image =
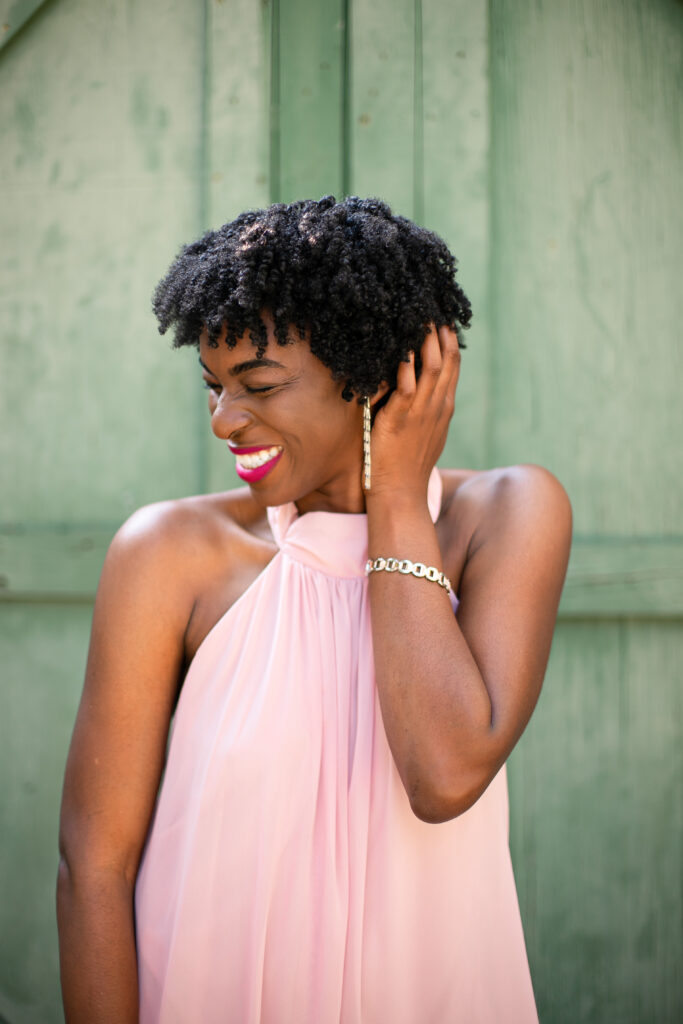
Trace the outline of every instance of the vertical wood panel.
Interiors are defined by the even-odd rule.
[[[81,0],[48,3],[0,54],[0,181],[4,187],[1,323],[5,346],[0,398],[17,431],[0,433],[3,515],[36,525],[57,520],[117,523],[131,508],[155,498],[238,483],[222,444],[211,439],[193,352],[170,353],[149,312],[150,291],[181,243],[252,205],[344,190],[377,195],[444,235],[462,261],[462,281],[476,308],[445,462],[470,466],[534,460],[551,467],[570,489],[578,531],[626,538],[680,533],[679,396],[681,110],[677,88],[683,9],[673,0],[553,4],[545,0],[491,0],[491,121],[489,125],[487,5],[417,0],[326,0],[320,6],[282,0],[90,6]],[[671,1021],[681,1018],[682,724],[679,623],[610,621],[560,625],[540,706],[510,764],[513,856],[541,1019],[546,1022]],[[0,819],[12,822],[11,839],[0,846],[2,876],[17,881],[4,905],[0,958],[0,1017],[22,1023],[59,1021],[53,897],[58,786],[83,672],[90,608],[31,606],[0,608],[0,635],[8,681],[0,753],[5,788]],[[490,203],[487,194],[489,132],[492,138]]]
[[[561,1024],[598,1024],[606,1020],[629,1022],[678,1020],[683,1009],[683,980],[680,974],[683,841],[683,700],[676,670],[683,653],[680,624],[625,621],[608,624],[576,623],[559,625],[541,700],[523,740],[510,759],[511,843],[528,949],[541,1020]]]
[[[208,114],[209,204],[206,226],[214,228],[232,219],[245,209],[268,205],[269,199],[269,108],[269,84],[267,24],[263,9],[249,0],[209,4],[208,37],[207,100]]]
[[[207,129],[207,196],[206,227],[217,228],[245,210],[267,206],[270,201],[270,8],[248,0],[231,0],[230,4],[211,2],[208,7],[206,89]],[[204,445],[206,473],[204,488],[213,492],[243,486],[234,469],[234,457],[230,456],[224,443],[215,438],[211,432],[206,396],[197,367],[193,367],[200,442]]]
[[[186,426],[192,415],[195,390],[185,371],[186,354],[169,357],[167,340],[159,337],[149,306],[152,288],[183,237],[192,236],[197,228],[201,29],[195,11],[182,4],[109,5],[97,10],[83,0],[65,0],[45,6],[0,55],[0,177],[5,197],[0,267],[3,283],[0,318],[4,352],[0,399],[13,430],[0,432],[0,461],[3,477],[3,518],[35,523],[76,519],[118,521],[144,502],[194,490],[197,485],[196,440]]]
[[[415,67],[415,0],[355,0],[351,15],[350,101],[350,191],[361,196],[378,196],[386,200],[396,212],[409,217],[414,217]]]
[[[678,384],[681,375],[680,204],[677,198],[682,167],[679,90],[683,9],[669,0],[592,3],[491,0],[492,204],[491,454],[494,462],[538,461],[556,472],[572,496],[576,533],[601,538],[655,539],[680,533],[681,481],[678,442],[683,424]],[[559,626],[541,703],[510,764],[512,847],[541,1018],[552,1022],[675,1021],[683,1014],[681,913],[682,809],[680,623],[621,621]]]
[[[0,605],[0,647],[2,651],[2,714],[0,718],[0,818],[3,836],[0,845],[0,876],[2,880],[0,943],[0,1019],[15,1024],[57,1024],[62,1021],[55,912],[58,816],[67,743],[72,729],[84,671],[92,606],[77,607]]]
[[[447,15],[439,0],[422,0],[422,74],[424,225],[443,236],[461,263],[458,277],[474,308],[473,327],[464,337],[468,349],[463,353],[456,402],[456,411],[441,464],[480,468],[487,464],[488,383],[489,377],[489,305],[488,286],[489,264],[488,174],[489,118],[488,73],[488,28],[486,4],[458,0],[448,6]]]
[[[4,47],[21,30],[47,0],[0,0],[0,48]]]
[[[683,376],[681,263],[683,152],[680,93],[680,56],[683,39],[683,6],[670,0],[589,3],[492,0],[493,171],[492,175],[494,352],[492,361],[494,421],[493,456],[496,462],[537,461],[556,471],[573,497],[577,533],[605,532],[619,536],[680,533],[681,464],[678,440],[683,435],[683,410],[679,384]]]
[[[305,198],[317,199],[326,194],[341,195],[343,188],[343,98],[345,47],[344,3],[340,0],[321,0],[314,4],[301,0],[280,3],[279,18],[280,45],[279,59],[280,194],[276,198],[284,202]]]

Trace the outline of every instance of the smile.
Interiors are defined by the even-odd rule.
[[[261,479],[275,467],[283,452],[282,446],[272,446],[268,448],[232,449],[236,459],[236,471],[239,477],[247,482],[255,482]]]

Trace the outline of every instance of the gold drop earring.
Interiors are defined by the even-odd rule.
[[[363,412],[363,482],[365,491],[369,491],[371,486],[371,451],[370,446],[371,424],[371,418],[370,399],[367,395],[364,399]]]

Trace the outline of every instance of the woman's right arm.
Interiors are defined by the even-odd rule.
[[[134,923],[134,885],[164,763],[168,730],[183,662],[183,639],[194,601],[179,553],[177,523],[167,504],[141,509],[120,529],[107,554],[96,599],[86,677],[66,767],[60,826],[60,859],[57,888],[57,902],[62,988],[67,1024],[125,1024],[138,1021],[138,986]]]

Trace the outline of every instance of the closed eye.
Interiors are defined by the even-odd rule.
[[[264,394],[276,390],[279,385],[268,385],[256,387],[244,385],[244,391],[248,394]],[[213,392],[214,394],[219,395],[222,390],[222,386],[218,383],[203,378],[202,383],[204,388]]]

